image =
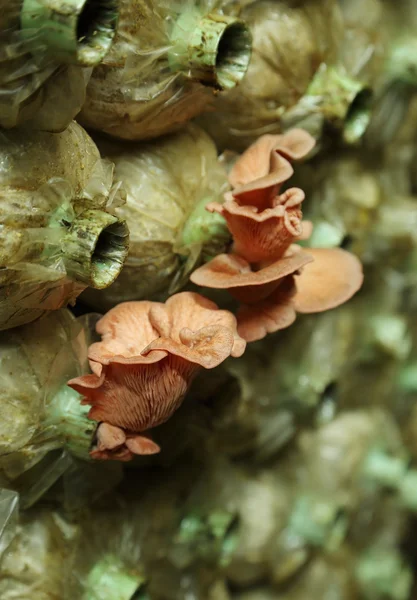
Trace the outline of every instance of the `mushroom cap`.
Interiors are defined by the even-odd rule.
[[[93,373],[69,381],[68,385],[84,396],[83,404],[91,404],[89,418],[120,428],[128,433],[140,433],[167,420],[180,405],[195,374],[200,367],[213,368],[230,356],[240,356],[245,351],[246,343],[238,334],[236,317],[227,311],[219,310],[216,304],[196,293],[185,292],[172,296],[165,304],[148,302],[130,302],[119,305],[110,311],[97,323],[97,330],[102,336],[102,341],[91,346],[89,350],[89,358]],[[123,446],[116,450],[107,446],[113,444],[112,437],[120,438],[120,431],[104,429],[96,453],[98,458],[105,458],[116,453],[119,460],[128,460],[129,452],[138,453],[156,451],[154,446],[142,439],[127,436]]]
[[[275,154],[272,161],[271,171],[263,176],[256,179],[248,178],[247,182],[241,185],[235,187],[232,191],[225,194],[226,201],[232,197],[240,204],[245,205],[257,206],[261,210],[271,207],[273,201],[279,191],[281,184],[288,180],[293,175],[294,171],[291,165],[286,159],[279,155]]]
[[[280,185],[291,177],[293,173],[293,169],[288,159],[296,160],[305,156],[315,146],[315,139],[302,129],[293,129],[283,135],[263,135],[243,153],[233,166],[229,175],[229,181],[234,189],[225,196],[226,200],[233,196],[239,204],[257,206],[262,209],[269,208],[271,202],[278,192]]]
[[[361,263],[356,256],[340,248],[326,248],[312,249],[308,248],[308,252],[313,257],[314,261],[307,265],[300,274],[295,277],[296,291],[293,301],[296,311],[302,313],[317,313],[334,308],[349,300],[360,288],[363,281],[363,272]]]
[[[290,246],[289,251],[282,257],[270,264],[256,271],[252,270],[251,266],[248,261],[235,254],[221,254],[192,273],[191,280],[195,284],[200,286],[218,289],[230,289],[251,286],[260,286],[280,279],[295,272],[313,260],[312,256],[298,247]]]
[[[232,186],[236,188],[247,184],[255,180],[263,178],[275,170],[277,165],[282,166],[285,164],[281,161],[274,162],[277,154],[293,160],[299,160],[308,154],[314,147],[316,143],[314,139],[309,133],[302,129],[293,129],[282,135],[263,135],[243,153],[233,166],[229,175],[229,181]]]
[[[238,337],[236,318],[230,312],[218,309],[216,304],[198,294],[190,292],[184,292],[171,297],[164,303],[143,301],[122,303],[108,312],[97,324],[97,332],[102,335],[102,341],[92,345],[89,350],[89,357],[93,372],[100,375],[100,369],[97,364],[106,365],[110,363],[129,364],[150,364],[160,361],[169,353],[174,354],[206,368],[212,368],[224,360],[228,355],[239,356],[245,351],[245,342]]]
[[[274,148],[274,150],[290,160],[300,160],[309,154],[316,144],[315,139],[306,131],[300,128],[294,128],[282,135],[275,137],[280,137],[280,139]]]

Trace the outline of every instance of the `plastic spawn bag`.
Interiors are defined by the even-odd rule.
[[[18,326],[36,319],[49,311],[58,309],[73,301],[86,286],[105,287],[117,277],[127,254],[128,232],[126,225],[111,213],[112,203],[121,201],[117,186],[112,185],[112,165],[101,159],[97,148],[91,139],[79,125],[72,123],[62,134],[55,134],[11,130],[0,134],[0,330]]]
[[[126,219],[130,232],[129,254],[125,266],[116,281],[106,290],[87,289],[83,296],[86,302],[99,309],[108,308],[121,301],[148,299],[155,294],[164,294],[175,291],[187,281],[187,276],[198,263],[223,251],[229,241],[229,234],[222,217],[205,211],[206,204],[213,200],[222,202],[223,193],[228,189],[226,170],[218,158],[214,144],[204,132],[194,125],[190,125],[180,133],[146,144],[123,144],[98,141],[102,154],[115,162],[115,182],[122,182],[127,195],[126,204],[115,209],[115,214],[122,219]]]
[[[0,350],[2,369],[0,374],[2,417],[0,428],[0,461],[2,465],[17,463],[13,454],[24,449],[26,466],[32,465],[52,449],[66,447],[72,452],[88,459],[88,450],[97,423],[87,420],[88,407],[80,406],[80,395],[66,385],[69,379],[88,370],[87,350],[94,333],[94,326],[97,318],[90,315],[77,319],[66,309],[51,313],[44,319],[14,329],[0,335]]]
[[[247,75],[238,89],[229,91],[217,98],[213,104],[215,112],[201,116],[201,123],[213,137],[220,149],[242,150],[261,134],[276,133],[295,127],[303,127],[318,139],[326,129],[337,133],[348,144],[357,143],[364,135],[370,122],[372,110],[372,89],[375,76],[381,67],[380,39],[374,45],[370,37],[355,39],[353,46],[348,44],[347,37],[351,32],[337,1],[258,0],[243,8],[241,15],[250,28],[253,38],[252,58]],[[348,16],[350,11],[350,3],[346,3]]]
[[[2,417],[0,428],[0,485],[20,492],[21,507],[26,508],[36,503],[63,474],[65,502],[71,510],[75,510],[92,498],[99,496],[105,488],[110,488],[120,480],[120,472],[111,465],[97,466],[92,470],[89,452],[94,440],[97,423],[88,419],[89,407],[81,404],[82,397],[66,385],[68,380],[88,371],[87,347],[98,338],[94,328],[101,315],[89,314],[76,319],[70,311],[65,309],[51,313],[41,321],[37,321],[0,334],[0,356],[2,367],[0,374]],[[68,486],[76,488],[76,497]]]
[[[117,22],[117,0],[4,0],[1,4],[0,27],[0,126],[10,128],[24,124],[28,128],[58,132],[64,130],[81,108],[85,98],[85,90],[93,66],[99,63],[111,46]]]
[[[251,36],[246,25],[238,17],[241,7],[238,1],[218,0],[122,0],[120,4],[120,15],[116,37],[111,51],[100,65],[95,68],[87,90],[87,99],[79,118],[86,127],[103,131],[115,137],[134,140],[149,139],[180,128],[184,123],[204,111],[217,91],[235,88],[246,73],[251,53]]]
[[[34,509],[21,514],[16,536],[4,553],[0,567],[0,595],[3,600],[47,600],[53,598],[65,598],[66,583],[69,575],[71,560],[79,535],[79,529],[77,525],[67,521],[61,513],[44,507],[40,509]]]

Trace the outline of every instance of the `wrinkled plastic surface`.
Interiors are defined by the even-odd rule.
[[[18,494],[12,490],[0,489],[0,558],[9,546],[16,534],[19,504],[18,499]]]
[[[118,199],[117,188],[112,190],[112,177],[113,165],[101,160],[98,150],[91,139],[79,125],[72,123],[66,131],[60,134],[34,133],[18,130],[0,132],[0,267],[0,331],[32,321],[50,311],[58,309],[75,300],[86,285],[67,276],[63,257],[62,238],[79,211],[91,208],[109,209],[112,203]]]
[[[3,556],[0,568],[0,595],[3,600],[49,600],[53,598],[65,598],[65,585],[69,571],[70,559],[74,551],[77,540],[78,527],[65,520],[60,513],[43,508],[29,511],[21,515],[21,522],[17,535]]]

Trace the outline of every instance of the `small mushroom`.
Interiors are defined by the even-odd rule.
[[[272,261],[283,255],[292,242],[302,235],[301,221],[302,217],[301,206],[305,196],[303,191],[297,188],[291,188],[280,194],[280,186],[292,176],[293,170],[288,159],[295,160],[304,157],[315,145],[314,139],[306,132],[300,129],[294,129],[283,135],[264,135],[244,152],[234,165],[229,175],[229,181],[233,187],[232,191],[225,194],[225,204],[209,203],[206,210],[223,215],[234,240],[234,252],[252,263],[268,260]]]

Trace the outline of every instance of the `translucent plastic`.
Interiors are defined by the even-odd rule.
[[[52,598],[65,598],[65,584],[69,571],[70,560],[75,548],[78,534],[78,527],[65,520],[60,513],[45,508],[32,510],[22,515],[18,533],[3,556],[0,568],[0,595],[3,600],[48,600]]]
[[[86,418],[86,407],[81,407],[79,395],[65,385],[71,378],[88,370],[87,351],[94,328],[95,321],[83,326],[68,310],[64,309],[52,313],[43,320],[14,329],[2,338],[0,350],[2,369],[0,373],[2,417],[0,427],[0,465],[9,477],[14,478],[38,463],[51,450],[65,448],[87,459],[96,424]],[[49,463],[44,467],[49,470]]]
[[[222,195],[228,188],[225,169],[219,160],[213,143],[205,133],[194,125],[190,125],[181,133],[147,144],[126,146],[104,141],[98,142],[103,155],[110,158],[115,164],[115,186],[120,181],[127,194],[126,204],[114,210],[116,214],[127,221],[130,231],[130,244],[129,255],[121,275],[108,289],[99,291],[88,289],[83,296],[92,306],[101,310],[122,301],[149,299],[152,295],[173,292],[187,281],[187,276],[198,262],[222,251],[229,239],[223,219],[204,210],[203,206],[211,200],[223,201]]]
[[[72,4],[73,11],[67,9],[72,0],[62,0],[54,4],[46,0],[11,0],[2,3],[2,13],[0,19],[0,126],[10,128],[23,125],[27,128],[55,132],[63,131],[80,110],[84,102],[86,88],[91,72],[91,66],[102,58],[98,49],[93,59],[77,57],[78,45],[76,26],[77,15],[74,7],[81,9],[87,0]],[[110,46],[115,26],[116,4],[111,0],[99,0],[94,9],[88,16],[89,25],[102,33],[95,38],[105,41],[103,55]],[[56,12],[56,20],[45,23],[43,7],[49,3]],[[58,22],[61,28],[56,38],[52,32]],[[113,5],[112,11],[106,13],[105,2]],[[92,40],[86,40],[80,46],[87,47]],[[39,19],[33,18],[39,13],[44,16]]]
[[[338,57],[338,45],[342,30],[342,22],[337,3],[333,0],[326,0],[319,2],[312,0],[295,3],[284,1],[259,0],[250,4],[241,12],[241,17],[249,24],[253,37],[253,52],[248,72],[240,87],[221,95],[214,104],[215,113],[202,117],[201,121],[215,140],[220,149],[228,148],[242,150],[262,133],[275,133],[281,131],[281,118],[287,109],[295,105],[307,89],[321,63],[332,64]]]
[[[245,25],[237,21],[227,21],[228,25],[213,37],[213,24],[221,25],[226,17],[238,17],[240,10],[239,2],[224,0],[133,0],[122,0],[117,34],[112,50],[100,66],[95,69],[87,90],[87,99],[79,118],[85,126],[103,131],[113,136],[131,140],[150,139],[178,129],[189,120],[204,111],[211,102],[214,89],[228,89],[233,87],[244,77],[250,58],[250,38]]]
[[[113,166],[100,158],[99,152],[91,139],[79,125],[72,123],[63,134],[30,133],[19,130],[0,132],[0,227],[1,231],[0,252],[0,330],[18,326],[34,320],[52,310],[58,309],[73,301],[88,284],[102,287],[114,280],[122,265],[126,254],[128,234],[126,226],[109,213],[114,202],[120,201],[116,188],[112,187]],[[104,238],[101,253],[94,253],[100,238]],[[97,270],[102,263],[106,263],[105,279]]]

